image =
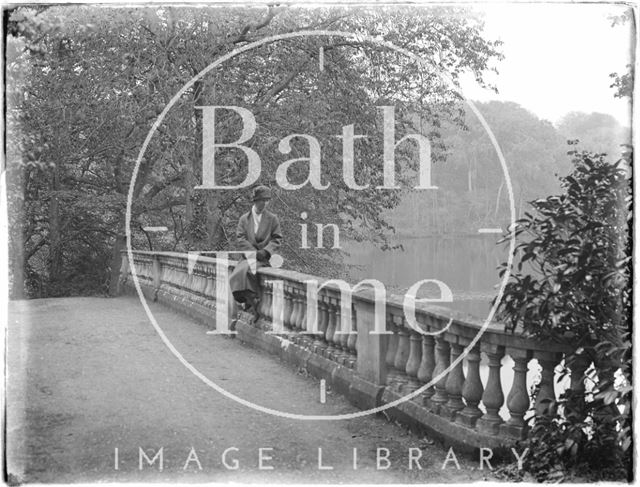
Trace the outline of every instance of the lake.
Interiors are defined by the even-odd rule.
[[[384,251],[367,242],[343,242],[343,248],[349,254],[344,261],[353,266],[350,275],[352,281],[368,278],[375,278],[384,283],[390,293],[403,294],[412,285],[421,279],[436,279],[444,283],[452,290],[454,301],[450,303],[436,303],[469,313],[479,318],[484,318],[489,314],[492,298],[496,295],[500,282],[497,266],[508,259],[508,246],[503,244],[496,245],[500,236],[493,234],[482,234],[462,237],[416,237],[398,238],[396,243],[401,243],[404,248]],[[434,284],[432,289],[428,286],[424,286],[424,292],[417,297],[437,297],[437,289]]]

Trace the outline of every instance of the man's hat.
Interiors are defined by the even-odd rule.
[[[253,199],[254,202],[260,200],[267,200],[271,199],[272,196],[270,188],[261,185],[254,188]]]

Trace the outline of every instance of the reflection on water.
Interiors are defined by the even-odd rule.
[[[370,244],[358,242],[346,242],[342,245],[349,254],[345,259],[347,263],[354,266],[351,272],[351,280],[356,281],[366,278],[375,278],[384,283],[389,292],[402,294],[417,281],[425,279],[436,279],[446,284],[453,292],[454,301],[448,305],[454,309],[470,313],[480,318],[486,317],[489,311],[492,298],[496,295],[500,282],[497,268],[499,264],[506,261],[508,256],[508,247],[504,245],[496,245],[498,235],[484,235],[461,237],[425,237],[401,239],[403,249],[383,251]],[[437,296],[435,287],[430,290],[425,285],[424,292],[420,297],[433,297]]]

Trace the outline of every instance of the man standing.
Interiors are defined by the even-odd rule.
[[[271,190],[265,186],[258,186],[254,189],[253,198],[253,206],[249,212],[240,217],[236,230],[237,250],[250,251],[256,252],[256,269],[263,266],[268,266],[270,257],[280,246],[282,239],[282,235],[279,221],[276,215],[266,210],[266,206],[271,198]],[[259,314],[257,310],[258,301],[258,282],[257,275],[252,271],[246,258],[242,258],[236,266],[230,277],[230,287],[235,301],[245,304],[245,309],[253,311],[253,321],[257,321]],[[232,321],[231,330],[235,328],[235,320]]]

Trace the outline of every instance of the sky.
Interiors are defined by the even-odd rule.
[[[634,40],[631,23],[613,27],[609,16],[622,14],[627,7],[610,4],[535,4],[495,3],[474,5],[475,9],[484,13],[486,38],[503,40],[502,48],[505,59],[497,63],[498,75],[491,74],[485,78],[498,86],[499,95],[479,87],[472,77],[465,78],[462,85],[464,94],[469,99],[483,101],[493,100],[514,101],[540,117],[555,123],[568,112],[573,111],[609,113],[623,125],[631,125],[628,101],[614,98],[609,74],[613,72],[624,73],[631,58],[630,48]]]

